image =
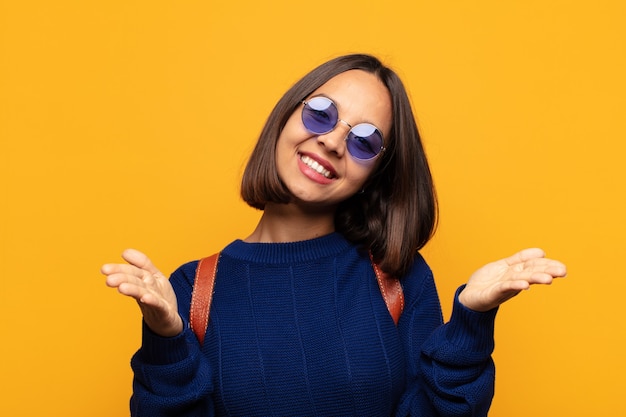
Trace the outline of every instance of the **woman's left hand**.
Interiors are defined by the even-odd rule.
[[[459,301],[466,307],[472,310],[483,312],[493,309],[509,299],[517,295],[520,291],[528,289],[534,284],[551,284],[554,278],[566,277],[566,268],[564,264],[558,261],[546,258],[543,250],[534,248],[523,250],[508,258],[490,263],[477,270],[470,278],[466,286],[459,295]]]

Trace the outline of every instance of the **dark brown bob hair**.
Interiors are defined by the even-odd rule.
[[[267,202],[286,203],[291,201],[291,195],[278,176],[275,155],[276,145],[280,134],[289,118],[305,98],[336,75],[349,70],[362,70],[376,75],[389,91],[392,103],[392,128],[386,141],[386,151],[381,154],[381,159],[368,181],[364,192],[356,194],[339,205],[335,215],[335,226],[346,238],[370,251],[383,270],[398,277],[404,276],[412,264],[416,254],[430,239],[434,233],[437,222],[437,200],[432,177],[409,100],[403,83],[395,72],[381,63],[376,57],[362,54],[354,54],[335,58],[315,68],[290,88],[278,102],[266,121],[243,175],[240,195],[250,206],[262,210]]]

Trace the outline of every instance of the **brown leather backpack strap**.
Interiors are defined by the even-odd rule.
[[[190,312],[190,326],[202,346],[208,324],[210,307],[212,299],[215,277],[217,270],[217,265],[219,257],[219,252],[199,261],[197,268],[192,294]]]
[[[377,279],[380,290],[388,310],[395,324],[397,325],[404,307],[404,299],[403,290],[399,279],[393,277],[381,270],[379,266],[375,263],[371,254],[370,256],[375,274]]]

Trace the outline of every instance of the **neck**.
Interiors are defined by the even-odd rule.
[[[330,233],[334,232],[334,208],[331,210],[327,209],[323,210],[312,208],[306,208],[293,204],[282,204],[268,203],[260,220],[252,234],[245,239],[246,242],[272,243],[285,242],[291,242],[307,240],[326,235]]]

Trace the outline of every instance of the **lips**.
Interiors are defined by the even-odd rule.
[[[336,174],[333,168],[328,164],[321,160],[315,159],[313,155],[299,154],[299,158],[302,164],[306,167],[328,180],[336,178]]]
[[[316,161],[309,157],[305,155],[301,155],[300,158],[303,163],[310,168],[327,178],[331,178],[332,177],[332,173],[328,170],[326,169]]]

